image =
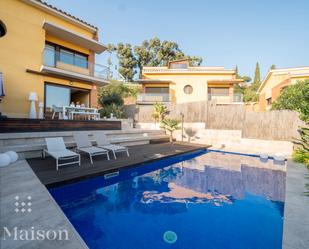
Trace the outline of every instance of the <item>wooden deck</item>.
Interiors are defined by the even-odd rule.
[[[37,119],[15,118],[7,118],[9,119],[4,119],[0,121],[0,133],[25,132],[32,132],[55,131],[64,131],[85,130],[121,130],[121,121],[99,120],[65,120]]]
[[[69,165],[61,167],[58,171],[56,171],[55,160],[49,157],[42,159],[41,158],[29,159],[27,161],[42,183],[47,186],[50,187],[72,182],[85,178],[101,175],[104,173],[111,172],[117,169],[127,167],[132,167],[142,163],[145,163],[176,155],[207,148],[207,146],[185,143],[176,143],[172,144],[168,143],[161,143],[155,144],[133,146],[129,147],[130,157],[127,157],[125,153],[117,153],[117,159],[112,159],[108,161],[105,156],[98,156],[94,157],[94,164],[91,166],[89,158],[84,155],[82,157],[82,163],[81,167],[74,165]]]

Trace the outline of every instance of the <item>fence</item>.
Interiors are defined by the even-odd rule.
[[[210,129],[235,130],[242,130],[242,137],[249,138],[276,140],[291,140],[298,137],[297,127],[304,125],[304,122],[300,121],[296,112],[286,110],[262,112],[247,111],[245,105],[217,105],[206,101],[204,102],[195,102],[179,104],[173,104],[167,105],[170,112],[168,117],[180,119],[182,112],[184,115],[184,122],[190,123],[199,122],[204,122],[206,128]],[[130,105],[125,108],[125,112],[128,117],[134,118],[136,122],[143,123],[153,123],[154,121],[152,117],[153,109],[153,105]]]

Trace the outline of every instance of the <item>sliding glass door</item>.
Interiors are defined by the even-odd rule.
[[[61,107],[59,106],[66,106],[70,105],[71,97],[71,92],[70,88],[46,84],[45,87],[45,107],[50,108],[52,108],[53,104],[55,106]]]

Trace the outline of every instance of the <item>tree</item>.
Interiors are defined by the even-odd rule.
[[[274,64],[272,64],[270,68],[271,70],[276,69],[276,65]]]
[[[120,65],[119,72],[127,78],[127,79],[132,80],[138,68],[139,72],[139,76],[141,77],[142,67],[145,66],[166,66],[168,62],[176,59],[187,58],[190,60],[190,66],[198,66],[203,62],[201,57],[185,55],[183,51],[182,52],[177,43],[172,41],[161,41],[159,38],[155,37],[148,40],[143,41],[141,45],[135,46],[133,50],[131,44],[125,44],[119,43],[116,49]]]
[[[245,89],[244,92],[244,101],[247,102],[254,102],[258,101],[258,96],[257,91],[261,83],[260,73],[260,69],[258,61],[256,64],[254,79],[250,86]]]
[[[164,117],[168,112],[167,106],[161,103],[158,102],[154,104],[154,111],[152,115],[152,116],[155,120],[157,123],[157,120],[160,124],[161,122],[164,118]]]
[[[170,143],[173,143],[173,132],[176,130],[180,129],[179,125],[180,123],[180,121],[175,119],[164,118],[162,121],[162,124],[164,128],[170,132]]]
[[[133,53],[132,46],[131,45],[127,43],[128,44],[119,43],[117,46],[117,55],[119,62],[119,73],[124,76],[127,81],[132,81],[134,76],[136,72],[135,68],[136,68],[137,63],[136,58],[135,58]]]
[[[100,111],[101,116],[104,117],[108,117],[112,114],[111,113],[118,118],[122,118],[123,116],[123,112],[124,98],[132,96],[132,97],[136,97],[139,91],[139,87],[127,85],[120,82],[115,81],[111,81],[111,83],[107,85],[100,88],[99,91],[98,96],[98,100],[100,104],[103,108]]]
[[[259,87],[261,82],[260,71],[259,63],[257,61],[256,65],[254,79],[252,85],[253,90],[256,90],[257,91]]]
[[[309,167],[309,127],[308,129],[309,121],[309,80],[305,80],[303,81],[299,81],[294,85],[289,86],[284,89],[276,101],[272,105],[272,110],[279,110],[284,109],[297,111],[300,115],[300,119],[306,123],[306,127],[301,127],[298,131],[300,135],[300,139],[296,140],[295,143],[298,146],[293,155],[294,160],[303,163]]]
[[[244,84],[240,83],[238,84],[234,84],[234,93],[238,93],[243,94],[245,93],[246,86]],[[252,81],[251,77],[247,76],[246,75],[242,76],[238,73],[238,66],[236,65],[235,67],[236,79],[241,79],[245,82],[247,83]]]

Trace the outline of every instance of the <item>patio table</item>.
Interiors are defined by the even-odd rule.
[[[63,115],[63,119],[74,119],[74,114],[83,115],[88,115],[88,117],[93,116],[97,119],[101,116],[100,115],[97,108],[84,107],[68,106],[63,106],[62,109]],[[67,114],[68,112],[68,116]]]

